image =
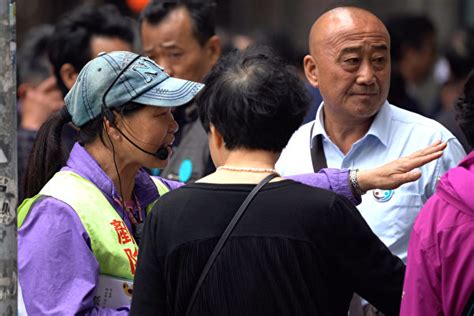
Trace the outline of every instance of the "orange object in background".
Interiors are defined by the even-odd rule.
[[[135,12],[138,13],[142,11],[149,2],[149,0],[127,0],[126,2],[129,8]]]

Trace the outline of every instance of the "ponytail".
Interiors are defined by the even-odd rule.
[[[66,157],[61,144],[61,137],[63,126],[67,123],[71,121],[71,117],[65,106],[59,111],[52,114],[39,130],[31,151],[28,162],[25,175],[24,188],[25,197],[31,197],[39,193],[42,188],[65,163]]]

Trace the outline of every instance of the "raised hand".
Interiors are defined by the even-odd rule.
[[[357,174],[357,178],[360,188],[364,191],[375,189],[395,189],[403,184],[417,180],[421,177],[421,171],[414,168],[418,168],[442,156],[444,150],[447,146],[446,142],[437,141],[432,145],[421,150],[415,152],[410,155],[403,157],[376,168],[367,170],[360,170]]]

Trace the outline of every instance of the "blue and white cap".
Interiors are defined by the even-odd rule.
[[[65,103],[75,125],[79,127],[99,116],[104,106],[108,108],[117,108],[131,101],[145,105],[165,107],[175,107],[183,105],[191,101],[204,85],[196,82],[170,77],[160,66],[150,59],[130,52],[122,51],[107,53],[102,53],[97,57],[86,64],[79,74],[77,80],[65,98]],[[118,75],[118,80],[111,86]],[[106,96],[103,104],[103,97],[106,92]],[[125,69],[124,73],[120,74]]]

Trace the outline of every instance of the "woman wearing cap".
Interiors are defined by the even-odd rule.
[[[167,163],[177,126],[170,108],[187,104],[201,88],[202,84],[169,77],[158,65],[149,59],[129,52],[114,52],[101,55],[88,63],[79,74],[77,81],[65,99],[65,108],[50,118],[40,131],[31,156],[26,180],[29,199],[24,201],[18,210],[19,240],[19,266],[20,282],[28,315],[62,315],[106,313],[128,314],[128,307],[117,311],[100,306],[118,307],[129,300],[128,284],[117,280],[132,280],[135,270],[141,224],[147,210],[161,194],[176,187],[177,183],[150,176],[140,168],[163,168]],[[63,125],[70,121],[79,128],[78,139],[66,163],[62,160],[59,136]]]
[[[129,52],[114,52],[99,56],[87,64],[80,73],[76,83],[66,97],[64,110],[52,116],[41,128],[31,156],[27,174],[27,196],[33,197],[23,202],[18,211],[19,277],[28,313],[33,315],[62,314],[127,314],[138,251],[138,245],[142,224],[147,212],[160,195],[182,184],[150,176],[141,168],[163,168],[167,163],[177,126],[169,109],[188,103],[201,88],[201,84],[169,77],[159,66],[149,59]],[[335,190],[353,199],[347,171],[328,170],[324,173],[311,176],[308,181],[312,184]],[[390,177],[400,164],[395,163],[389,168],[379,169],[376,173],[360,173],[361,187],[368,189],[382,178],[393,187],[417,177],[403,174],[409,169],[399,169],[398,176]],[[78,140],[65,163],[62,158],[60,139],[61,128],[70,121],[78,128]]]

